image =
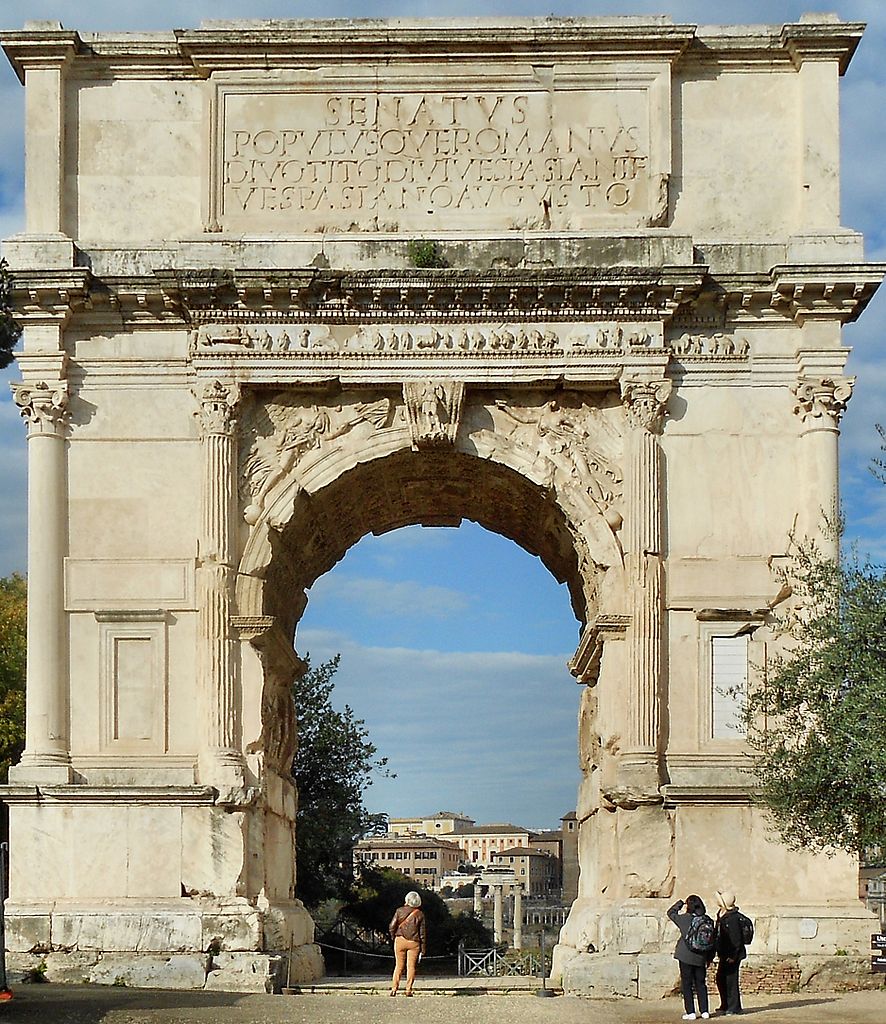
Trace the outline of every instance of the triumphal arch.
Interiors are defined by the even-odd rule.
[[[289,685],[304,667],[295,648],[308,590],[360,537],[410,524],[452,525],[469,518],[516,541],[568,585],[577,622],[580,891],[557,947],[555,970],[571,990],[655,993],[674,970],[665,908],[674,896],[728,885],[758,922],[754,951],[783,959],[857,950],[870,929],[851,860],[793,853],[774,841],[752,796],[734,705],[765,669],[779,578],[792,534],[811,534],[837,503],[837,428],[851,392],[840,328],[862,312],[883,269],[864,263],[860,236],[840,225],[837,90],[863,28],[819,15],[784,27],[701,28],[668,19],[221,23],[151,35],[82,34],[43,22],[1,36],[26,95],[26,231],[6,243],[25,339],[14,396],[28,427],[30,498],[27,748],[3,792],[11,817],[10,949],[46,960],[50,977],[233,989],[271,986],[280,955],[292,954],[295,980],[323,971],[310,919],[300,902],[293,841],[297,796],[287,769],[297,742]]]

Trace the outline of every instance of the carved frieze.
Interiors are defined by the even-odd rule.
[[[553,353],[585,353],[612,354],[648,350],[661,351],[664,347],[662,322],[600,321],[580,325],[524,322],[497,324],[374,324],[342,329],[322,323],[209,323],[200,325],[194,334],[192,353],[281,357],[410,354],[428,354],[467,357],[501,354],[520,355],[547,355]]]
[[[456,438],[464,396],[464,382],[425,379],[416,381],[403,382],[403,394],[412,440],[414,450],[445,444],[453,444]]]
[[[241,437],[240,491],[246,503],[244,517],[249,524],[256,522],[265,506],[268,495],[278,484],[296,470],[298,464],[307,454],[333,442],[364,422],[377,429],[387,423],[392,408],[389,397],[382,397],[375,401],[332,404],[314,404],[310,397],[283,393],[264,401],[256,402],[245,420]]]
[[[854,385],[854,378],[840,377],[807,378],[801,379],[791,391],[796,400],[794,411],[804,423],[819,420],[823,425],[837,428],[851,397]]]
[[[16,383],[11,384],[14,401],[27,425],[29,434],[61,434],[67,422],[69,395],[66,381],[51,383],[41,381],[34,384]]]
[[[692,334],[685,332],[678,337],[671,340],[669,346],[674,355],[682,360],[747,360],[750,352],[750,342],[744,337],[736,337],[718,331],[708,335]]]

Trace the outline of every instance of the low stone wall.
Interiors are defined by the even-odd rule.
[[[271,993],[280,991],[290,977],[293,984],[309,983],[324,974],[324,965],[319,945],[309,944],[293,950],[291,968],[287,972],[287,954],[245,952],[193,953],[105,953],[93,951],[8,952],[6,956],[7,975],[11,985],[30,980],[60,983],[86,983],[141,988]]]
[[[679,992],[679,967],[671,954],[612,955],[601,954],[578,954],[562,962],[560,982],[569,994],[598,998],[637,997],[644,999],[661,999]],[[741,987],[743,992],[774,994],[804,991],[841,992],[886,988],[886,975],[870,973],[870,958],[858,956],[822,956],[800,955],[790,956],[750,955],[741,968]],[[712,964],[707,975],[710,992],[716,992],[715,979],[716,965]]]

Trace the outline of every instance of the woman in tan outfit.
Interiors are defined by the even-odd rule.
[[[417,963],[426,952],[426,927],[424,915],[420,909],[421,899],[417,892],[413,891],[406,894],[403,906],[397,909],[389,925],[389,931],[394,944],[395,964],[390,995],[395,997],[405,967],[406,973],[406,996],[412,996]]]

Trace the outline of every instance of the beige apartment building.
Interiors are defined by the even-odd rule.
[[[435,889],[439,888],[444,875],[456,870],[462,860],[462,853],[459,847],[454,843],[429,837],[382,837],[382,838],[362,840],[355,845],[353,856],[355,869],[361,865],[383,868],[393,868],[425,887]]]
[[[533,897],[550,897],[559,893],[560,864],[558,859],[549,853],[538,849],[518,847],[514,847],[492,854],[492,866],[508,868],[522,885],[524,894]]]

